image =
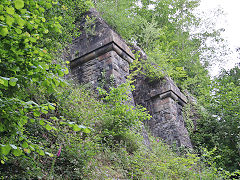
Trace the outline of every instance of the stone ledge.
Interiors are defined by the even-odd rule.
[[[95,37],[93,37],[92,43],[88,44],[89,45],[84,44],[84,48],[82,45],[80,49],[79,47],[79,51],[78,53],[76,49],[74,54],[73,52],[71,56],[71,61],[72,61],[83,56],[92,52],[110,43],[114,43],[123,51],[129,56],[133,59],[135,58],[131,50],[127,45],[113,30],[109,30],[107,33],[109,34],[109,36],[103,39],[99,39],[97,38],[101,38],[96,36],[96,39],[100,40],[96,42],[94,41]],[[78,39],[74,40],[76,41],[80,40]],[[77,41],[76,43],[78,43]]]
[[[134,61],[133,54],[131,56],[122,49],[119,45],[115,43],[115,40],[104,45],[99,47],[100,48],[95,49],[92,51],[85,54],[70,61],[70,66],[73,67],[80,65],[87,62],[88,61],[92,59],[97,58],[102,55],[110,51],[115,51],[118,55],[124,59],[129,63],[132,63],[133,59]]]
[[[165,77],[165,79],[167,82],[162,86],[163,87],[156,90],[151,90],[150,94],[150,98],[155,98],[153,97],[160,96],[162,98],[166,97],[170,97],[175,100],[179,102],[182,106],[183,105],[187,104],[188,101],[187,98],[174,83],[170,78]]]
[[[123,39],[102,19],[100,15],[95,9],[91,8],[85,15],[91,17],[95,22],[88,28],[94,28],[92,33],[86,30],[86,24],[87,22],[85,18],[81,19],[79,30],[82,32],[80,36],[74,39],[73,40],[70,49],[70,54],[68,58],[70,62],[70,66],[75,66],[78,64],[84,63],[103,54],[112,50],[117,51],[118,55],[126,60],[130,63],[135,57],[131,50]]]
[[[178,103],[183,106],[187,103],[185,102],[184,102],[182,98],[177,95],[174,91],[170,90],[170,91],[165,92],[159,95],[160,98],[163,99],[167,98],[168,97],[172,98],[173,100],[178,102]]]

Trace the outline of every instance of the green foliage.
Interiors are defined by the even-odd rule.
[[[215,154],[221,157],[216,160],[217,166],[228,170],[232,172],[239,169],[239,155],[239,130],[238,126],[239,122],[239,107],[240,103],[239,99],[240,95],[239,80],[239,67],[236,67],[229,71],[223,71],[220,76],[213,81],[212,86],[212,95],[210,99],[205,99],[205,107],[208,113],[199,121],[199,129],[197,134],[193,135],[193,140],[198,144],[203,144],[210,149],[217,147]]]
[[[84,1],[63,1],[59,2],[53,1],[47,1],[19,0],[11,1],[3,0],[0,4],[0,37],[1,41],[0,48],[0,108],[0,130],[1,138],[0,140],[1,152],[0,156],[2,165],[12,156],[26,156],[34,153],[42,156],[51,154],[43,150],[43,146],[35,141],[32,136],[28,134],[27,125],[32,123],[40,126],[51,133],[57,133],[61,130],[56,127],[48,118],[42,118],[55,111],[56,103],[50,103],[48,99],[39,104],[35,102],[25,90],[30,86],[35,86],[43,91],[46,89],[48,93],[54,92],[57,86],[65,86],[66,84],[61,78],[69,72],[64,64],[56,64],[52,59],[57,58],[56,53],[57,49],[59,54],[61,50],[73,34],[75,17],[71,17],[80,9],[82,13],[88,8]],[[87,129],[78,127],[83,131]],[[77,3],[79,6],[72,6]]]
[[[94,36],[95,34],[95,26],[96,26],[94,22],[95,22],[95,18],[93,16],[92,18],[88,16],[87,15],[85,19],[86,21],[83,28],[84,28],[84,33],[85,31],[87,35]]]
[[[143,18],[142,18],[133,12],[136,12],[133,10],[137,7],[136,4],[137,0],[120,0],[122,1],[114,0],[100,0],[96,2],[96,7],[99,12],[103,12],[102,16],[107,22],[110,25],[126,40],[130,40],[137,35],[136,32],[139,32],[140,28],[141,27]]]
[[[198,103],[193,106],[188,108],[186,116],[187,120],[187,126],[196,148],[200,154],[202,147],[206,147],[210,152],[214,147],[218,147],[215,152],[216,156],[220,155],[221,158],[215,159],[217,167],[221,167],[233,171],[239,168],[238,164],[239,160],[238,156],[239,152],[239,127],[239,74],[237,68],[228,72],[224,72],[219,78],[212,83],[207,69],[218,59],[222,59],[218,55],[220,51],[224,55],[227,51],[221,36],[222,29],[217,29],[213,26],[216,23],[205,18],[200,19],[194,12],[200,1],[196,0],[187,0],[175,1],[171,0],[155,1],[126,1],[108,0],[106,1],[97,1],[96,6],[102,13],[104,19],[123,37],[130,43],[134,42],[143,48],[149,58],[145,61],[142,61],[140,65],[144,73],[150,81],[160,80],[163,76],[168,75],[174,80],[181,89],[186,89],[189,93],[197,98]],[[213,13],[221,15],[223,11],[219,10]],[[207,42],[211,41],[210,46]]]
[[[129,155],[129,153],[125,144],[121,143],[112,147],[104,147],[104,151],[101,152],[95,156],[96,161],[92,163],[89,168],[93,170],[85,176],[88,179],[98,179],[103,177],[106,179],[117,179],[115,178],[124,179],[220,179],[217,173],[216,173],[210,168],[205,168],[203,164],[200,162],[200,158],[192,154],[188,154],[184,157],[180,157],[174,153],[172,151],[167,145],[149,135],[150,138],[151,150],[141,144],[143,140],[140,135],[136,138],[135,132],[130,132],[127,136],[134,138],[135,136],[135,143],[137,142],[139,144],[139,148]]]
[[[148,78],[149,82],[153,82],[161,80],[164,76],[166,74],[164,74],[162,69],[158,66],[153,64],[151,64],[147,62],[143,62],[142,65],[143,70],[144,70],[143,74]]]
[[[231,158],[235,158],[236,148],[228,144],[228,138],[223,139],[222,145],[218,138],[224,135],[219,129],[230,127],[230,115],[226,112],[237,112],[235,99],[239,94],[234,75],[233,82],[228,84],[228,92],[222,87],[228,79],[221,80],[222,84],[218,82],[218,91],[215,95],[222,103],[212,107],[211,112],[218,112],[224,106],[224,111],[216,115],[223,118],[221,123],[202,121],[208,126],[215,125],[219,133],[209,135],[205,132],[210,129],[202,129],[205,134],[198,142],[206,143],[209,137],[209,148],[219,142],[219,146],[213,151],[205,152],[207,167],[202,164],[196,155],[190,154],[180,157],[164,144],[150,136],[151,140],[151,150],[143,144],[142,131],[142,121],[151,118],[143,107],[132,107],[127,93],[133,89],[128,82],[116,88],[110,88],[109,92],[99,89],[102,99],[97,101],[94,94],[85,88],[68,83],[62,78],[69,72],[62,58],[62,52],[73,36],[79,35],[77,23],[82,17],[82,13],[92,6],[92,2],[81,0],[74,1],[68,0],[59,1],[41,0],[16,0],[12,1],[2,0],[0,4],[0,130],[0,178],[5,179],[100,179],[104,178],[139,179],[215,179],[219,177],[215,167],[216,162],[233,162]],[[191,93],[203,95],[207,90],[208,78],[200,63],[198,50],[201,44],[200,39],[191,37],[186,29],[190,27],[188,23],[196,23],[192,10],[197,5],[197,1],[141,1],[142,7],[135,4],[140,1],[130,0],[118,1],[106,0],[97,2],[98,7],[103,13],[104,18],[128,41],[136,41],[148,52],[149,62],[141,65],[135,61],[133,68],[137,68],[139,72],[143,65],[148,76],[152,79],[158,79],[167,74],[171,76],[186,88],[194,87]],[[89,35],[94,35],[94,19],[87,17],[85,29]],[[215,158],[215,153],[223,155],[221,161]],[[222,93],[227,93],[229,101],[224,100]],[[155,6],[154,10],[147,8],[151,3]],[[154,68],[157,67],[151,63],[159,64],[159,68]],[[239,135],[232,139],[236,142]],[[233,133],[238,133],[236,126]],[[188,62],[192,66],[187,66]],[[200,85],[200,90],[196,88]],[[227,103],[231,105],[223,106]],[[228,136],[232,137],[230,132]]]
[[[132,88],[130,84],[130,82],[119,85],[117,88],[112,87],[108,93],[104,90],[103,89],[99,89],[100,96],[101,95],[105,97],[101,100],[107,104],[104,104],[104,106],[107,110],[107,117],[104,118],[103,125],[103,131],[102,133],[104,137],[113,138],[113,140],[115,140],[120,141],[125,132],[127,132],[130,128],[134,127],[135,128],[139,128],[141,124],[142,121],[150,119],[150,117],[146,111],[146,109],[141,107],[141,108],[137,106],[137,107],[130,105],[131,101],[131,100],[128,95],[130,91]]]
[[[200,164],[198,156],[188,154],[187,157],[180,157],[164,144],[149,135],[151,139],[151,151],[147,146],[143,145],[143,138],[141,132],[141,126],[136,126],[143,120],[150,117],[142,108],[134,108],[130,106],[127,95],[129,84],[124,84],[117,88],[112,88],[110,92],[106,94],[101,101],[96,99],[90,91],[80,85],[75,86],[70,82],[68,86],[56,88],[55,92],[51,93],[36,86],[29,87],[27,91],[38,104],[51,99],[56,104],[44,104],[45,108],[53,109],[45,114],[41,114],[39,123],[34,123],[38,120],[35,118],[24,126],[27,139],[45,148],[40,149],[38,155],[24,151],[25,156],[18,156],[18,147],[13,144],[3,148],[3,153],[8,153],[11,149],[15,150],[6,163],[0,166],[1,175],[3,179],[18,179],[23,177],[31,179],[36,178],[49,178],[64,179],[69,178],[73,179],[80,178],[86,179],[113,178],[132,179],[161,178],[169,179],[176,178],[180,178],[196,179],[200,177],[204,179],[217,178],[217,174],[209,168],[209,170]],[[28,149],[33,144],[23,141],[22,148]],[[48,129],[45,125],[49,125],[56,128],[58,131]],[[75,124],[83,124],[75,129]]]
[[[172,77],[178,85],[184,89],[188,89],[193,95],[204,97],[209,90],[210,77],[208,76],[208,72],[205,68],[210,64],[205,61],[210,54],[214,55],[214,50],[210,53],[206,44],[207,39],[215,40],[220,39],[220,32],[212,28],[206,29],[206,32],[194,33],[189,30],[196,29],[201,25],[204,24],[194,13],[195,8],[199,6],[199,1],[195,0],[187,1],[188,0],[176,1],[169,0],[159,1],[128,1],[122,0],[120,1],[109,0],[105,1],[97,1],[96,6],[100,12],[102,12],[103,18],[126,40],[130,42],[135,42],[144,49],[144,50],[148,56],[148,63],[142,67],[146,69],[146,76],[150,79],[158,79],[165,75]],[[154,67],[151,63],[156,64],[159,68]]]
[[[34,178],[48,178],[52,176],[60,178],[69,177],[76,178],[81,172],[81,170],[86,162],[88,162],[88,158],[94,155],[96,151],[90,133],[92,133],[94,129],[78,124],[84,122],[74,119],[69,119],[70,117],[66,110],[63,111],[64,104],[60,103],[68,92],[69,94],[69,100],[73,101],[74,96],[69,92],[70,88],[74,93],[74,90],[69,87],[64,90],[63,88],[57,88],[54,93],[49,94],[47,90],[42,89],[37,86],[33,86],[28,89],[26,89],[28,93],[32,95],[36,102],[42,102],[47,100],[54,99],[56,103],[43,104],[40,108],[45,107],[39,111],[34,112],[33,108],[28,110],[30,110],[30,114],[26,115],[26,119],[22,127],[22,135],[20,129],[17,133],[18,141],[10,136],[11,143],[7,137],[6,131],[5,136],[1,136],[1,144],[5,141],[11,144],[5,144],[1,145],[1,156],[6,162],[2,161],[3,165],[0,166],[1,175],[4,179],[13,178],[18,178],[27,177],[31,179]],[[87,98],[91,99],[88,95],[84,94],[84,90],[82,88],[82,96],[81,102]],[[15,167],[22,170],[14,171],[8,168]],[[94,105],[96,101],[93,100],[88,103]],[[9,136],[14,133],[9,129]],[[36,105],[33,101],[28,103]],[[74,115],[75,112],[72,112],[74,118],[77,114]],[[71,169],[77,170],[72,173]],[[59,146],[63,149],[59,151]],[[39,171],[39,169],[44,169],[44,171]],[[36,114],[31,117],[35,112]],[[41,91],[41,97],[39,95]]]
[[[155,43],[158,39],[162,38],[164,34],[164,32],[161,27],[160,29],[159,27],[154,17],[153,17],[151,21],[152,22],[149,22],[145,19],[144,18],[142,24],[141,29],[138,35],[137,34],[138,41],[141,47],[143,47],[145,49],[152,49],[154,47]]]

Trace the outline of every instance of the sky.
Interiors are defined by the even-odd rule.
[[[240,58],[239,60],[238,57],[239,55],[235,52],[237,47],[240,47],[240,0],[201,0],[201,3],[199,9],[203,11],[209,11],[213,9],[220,8],[224,9],[223,10],[225,15],[218,19],[217,20],[217,24],[216,24],[218,28],[224,28],[226,32],[223,32],[223,37],[228,41],[229,47],[233,52],[232,54],[225,58],[226,61],[221,64],[220,65],[220,66],[226,68],[224,69],[229,69],[233,67],[238,62],[240,62]],[[219,68],[216,66],[215,68],[210,71],[210,72],[213,76],[218,74]]]

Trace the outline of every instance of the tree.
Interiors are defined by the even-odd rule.
[[[240,122],[240,113],[239,109],[240,103],[240,84],[239,80],[240,76],[240,71],[239,66],[235,66],[234,68],[228,71],[222,70],[221,74],[212,83],[212,94],[210,99],[206,99],[205,107],[208,114],[203,118],[199,122],[198,128],[198,132],[192,135],[193,140],[197,146],[206,146],[210,150],[217,146],[217,149],[215,155],[221,157],[217,159],[216,158],[217,166],[232,171],[239,169],[239,164],[240,160],[239,155],[240,153],[239,148],[240,130],[239,126]]]
[[[216,42],[220,39],[220,31],[212,28],[210,29],[204,29],[204,31],[193,31],[193,29],[197,29],[202,24],[201,19],[193,12],[199,5],[199,0],[187,0],[175,1],[171,0],[157,1],[148,1],[144,0],[140,1],[127,1],[123,0],[119,1],[115,0],[108,0],[106,1],[97,1],[96,6],[101,13],[104,19],[126,40],[130,43],[136,42],[147,53],[149,65],[145,66],[148,68],[155,69],[151,65],[152,62],[158,65],[163,71],[174,79],[176,83],[184,89],[188,89],[194,95],[203,97],[209,92],[210,80],[207,69],[209,64],[210,64],[209,53],[215,54],[214,50],[208,50],[211,48],[204,46],[209,38]],[[161,75],[161,73],[155,73],[156,76]]]

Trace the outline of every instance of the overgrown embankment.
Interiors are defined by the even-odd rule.
[[[219,176],[214,167],[204,165],[195,154],[187,154],[180,156],[173,152],[168,146],[164,145],[161,141],[150,136],[150,144],[151,150],[143,145],[139,125],[141,121],[147,119],[148,115],[143,108],[134,108],[125,104],[128,84],[112,89],[109,93],[103,92],[103,98],[98,100],[88,88],[76,85],[63,79],[64,75],[69,73],[60,55],[69,40],[73,35],[77,35],[74,24],[90,6],[91,1],[52,1],[16,0],[12,1],[4,0],[0,4],[0,70],[0,156],[1,160],[0,171],[0,178],[5,179],[102,179],[106,178],[139,179],[215,179]]]
[[[41,113],[38,118],[31,118],[28,123],[24,125],[24,132],[28,143],[24,140],[20,141],[22,147],[10,143],[11,149],[15,146],[25,152],[17,156],[13,149],[9,150],[9,154],[6,154],[6,149],[2,148],[2,153],[8,158],[5,163],[0,166],[1,178],[6,179],[38,178],[55,179],[103,179],[107,178],[134,179],[200,179],[214,179],[218,177],[211,167],[206,167],[196,155],[188,153],[183,156],[178,155],[169,147],[160,140],[149,135],[150,139],[150,148],[144,145],[139,125],[142,120],[149,117],[142,109],[136,109],[125,104],[127,85],[123,85],[117,88],[113,88],[102,100],[97,100],[92,93],[84,87],[71,84],[63,88],[57,88],[54,93],[49,93],[40,88],[32,87],[28,89],[28,94],[31,94],[34,101],[39,104],[46,102],[52,102],[54,108],[49,109],[47,113]],[[41,147],[41,151],[34,152],[33,147],[33,143]]]

